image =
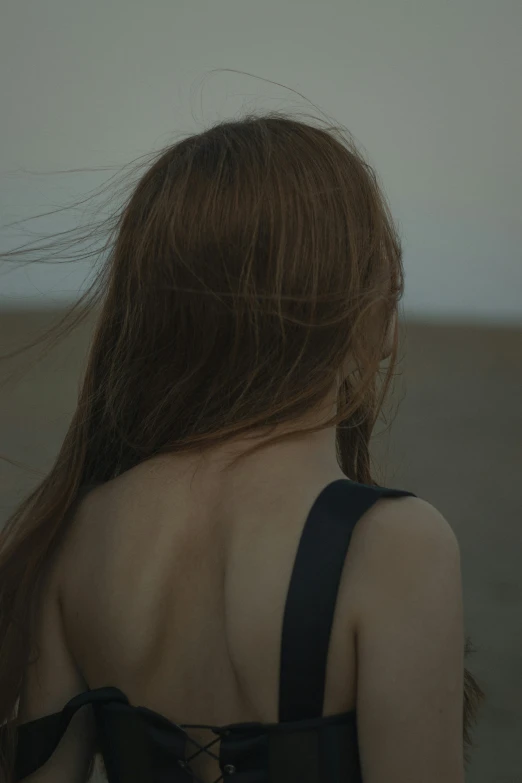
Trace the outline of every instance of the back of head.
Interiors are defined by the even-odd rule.
[[[362,421],[367,440],[377,412],[372,390],[382,356],[382,344],[402,290],[402,269],[399,243],[373,171],[340,133],[275,114],[220,124],[164,150],[143,177],[122,212],[117,237],[107,265],[106,294],[88,367],[90,437],[98,462],[87,470],[91,478],[102,481],[156,453],[205,446],[257,427],[291,421],[317,406],[337,381],[348,356],[353,374],[341,373],[348,388],[337,420]]]

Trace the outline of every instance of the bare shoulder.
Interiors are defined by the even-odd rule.
[[[446,600],[450,596],[457,600],[461,589],[460,578],[460,551],[457,538],[449,522],[433,505],[417,497],[408,496],[397,498],[382,498],[361,519],[355,529],[350,553],[353,576],[357,587],[359,609],[366,617],[370,608],[383,607],[393,601],[404,603],[405,596],[419,591],[432,593],[434,599]]]
[[[418,497],[407,496],[398,498],[386,497],[382,498],[364,515],[357,527],[354,541],[367,552],[382,553],[406,555],[409,550],[418,554],[423,550],[430,550],[433,555],[437,552],[451,556],[459,553],[458,540],[449,522],[433,505]]]
[[[416,497],[383,498],[361,518],[355,530],[352,551],[356,593],[354,613],[357,656],[357,703],[360,746],[366,779],[372,783],[417,781],[421,772],[423,781],[463,783],[462,731],[464,630],[459,545],[450,524],[434,506]]]

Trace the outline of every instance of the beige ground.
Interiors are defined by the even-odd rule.
[[[488,695],[476,736],[477,746],[468,777],[469,783],[522,783],[522,330],[421,325],[410,323],[403,346],[404,357],[396,399],[403,398],[390,435],[376,438],[375,454],[389,466],[380,476],[381,483],[410,489],[436,505],[452,523],[461,543],[467,627],[478,649],[471,664]],[[78,381],[90,334],[89,328],[82,328],[18,382],[0,390],[0,454],[28,464],[38,472],[34,473],[0,462],[0,523],[51,463],[57,451],[75,403]],[[0,314],[0,352],[41,330],[57,314]]]

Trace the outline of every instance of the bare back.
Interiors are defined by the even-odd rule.
[[[132,702],[153,709],[176,723],[222,724],[248,721],[277,722],[281,635],[284,607],[294,560],[306,517],[317,496],[328,483],[344,476],[339,469],[284,471],[280,475],[217,479],[203,469],[195,474],[190,460],[180,457],[165,464],[161,460],[142,465],[91,492],[78,509],[61,552],[59,568],[65,632],[70,650],[89,688],[113,685],[124,691]],[[329,647],[323,715],[346,711],[355,708],[355,652],[352,598],[356,590],[350,570],[345,568],[340,586]],[[217,763],[203,753],[199,765],[194,762],[194,771],[208,781],[220,775]],[[189,732],[202,743],[214,738],[208,730]]]

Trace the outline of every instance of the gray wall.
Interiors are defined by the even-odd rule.
[[[518,0],[364,0],[326,0],[322,4],[311,0],[205,0],[88,0],[48,0],[44,3],[3,0],[0,34],[0,104],[2,108],[2,144],[0,150],[0,222],[48,210],[82,193],[111,173],[41,176],[42,171],[122,164],[173,139],[175,133],[189,132],[245,108],[307,109],[306,104],[281,88],[230,73],[207,76],[212,68],[242,69],[298,89],[351,130],[378,169],[404,234],[407,277],[406,312],[426,318],[522,322],[522,144],[522,3]],[[56,304],[75,296],[89,268],[56,266],[15,270],[0,278],[0,306]],[[76,215],[38,221],[37,230],[64,228]],[[21,236],[3,230],[0,241],[4,249]],[[20,168],[41,174],[20,174]]]

